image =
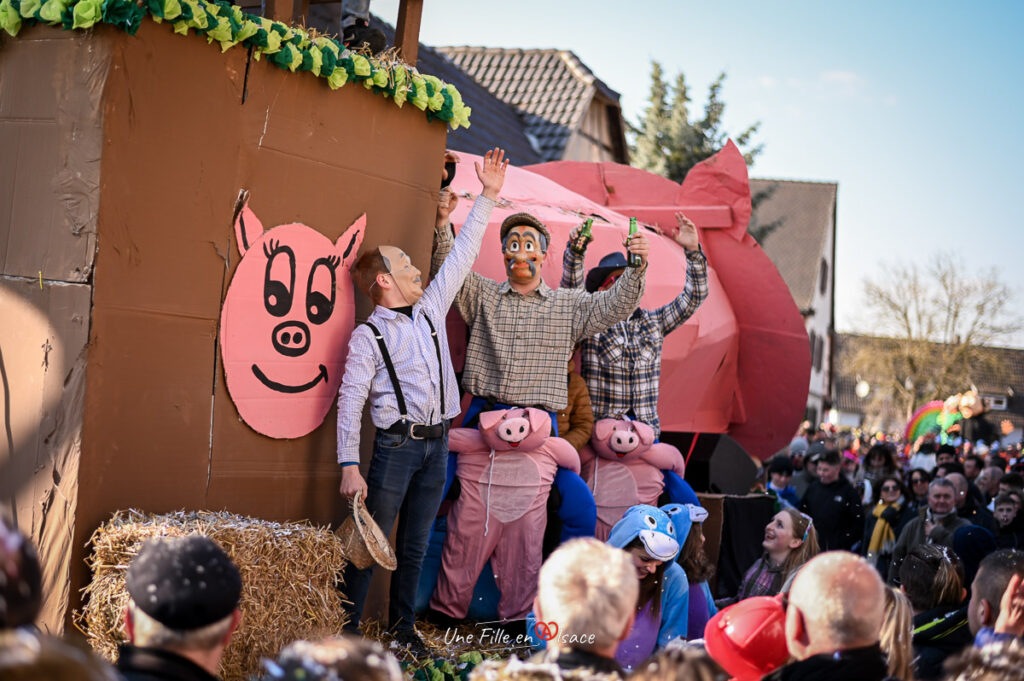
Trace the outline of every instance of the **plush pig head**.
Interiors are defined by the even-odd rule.
[[[335,243],[306,225],[296,223],[281,225],[266,231],[248,204],[248,192],[240,192],[234,226],[241,259],[230,284],[222,310],[220,344],[228,390],[243,420],[256,431],[274,438],[298,438],[318,428],[336,397],[342,376],[349,338],[354,327],[353,289],[348,270],[355,259],[365,231],[365,215],[359,217]]]
[[[606,459],[620,461],[629,461],[641,458],[654,442],[654,431],[649,425],[636,421],[609,419],[601,419],[595,423],[591,444],[598,456]]]
[[[541,410],[533,408],[517,409],[500,410],[481,413],[479,417],[479,428],[485,444],[496,451],[531,451],[540,447],[550,435],[552,422],[549,414]]]

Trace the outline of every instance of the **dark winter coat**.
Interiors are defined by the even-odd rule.
[[[764,677],[764,681],[881,681],[887,677],[887,661],[879,646],[875,644],[867,647],[842,651],[830,655],[822,654],[791,663]]]
[[[119,658],[116,664],[116,668],[126,681],[219,681],[217,677],[210,674],[204,669],[188,659],[169,651],[156,648],[138,647],[130,645],[122,645],[119,649]]]
[[[864,527],[864,512],[860,497],[852,485],[844,476],[840,475],[837,481],[825,485],[819,479],[811,484],[803,498],[800,509],[812,517],[818,536],[821,551],[841,549],[852,551],[862,538]]]
[[[957,607],[942,607],[922,612],[913,618],[913,637],[912,642],[916,659],[915,666],[916,678],[926,680],[943,678],[942,665],[947,658],[958,654],[973,642],[967,618],[967,605]]]

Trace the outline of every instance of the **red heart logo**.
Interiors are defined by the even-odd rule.
[[[536,635],[541,639],[546,642],[553,640],[558,635],[558,626],[556,621],[547,622],[537,621],[534,627]]]

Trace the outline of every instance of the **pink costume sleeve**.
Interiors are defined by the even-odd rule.
[[[671,470],[676,473],[682,478],[685,474],[685,467],[683,458],[679,450],[675,447],[666,443],[656,443],[651,446],[649,450],[642,455],[641,460],[661,470]]]
[[[554,459],[559,467],[565,468],[579,474],[581,470],[581,465],[580,456],[572,445],[565,439],[558,437],[549,437],[545,444],[550,454]]]
[[[453,452],[464,453],[479,451],[489,451],[490,448],[485,444],[481,435],[477,429],[467,428],[454,428],[449,431],[449,450]]]

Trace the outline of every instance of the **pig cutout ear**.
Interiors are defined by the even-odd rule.
[[[593,438],[595,442],[602,442],[607,440],[619,422],[614,419],[601,419],[595,423],[593,431]]]
[[[635,432],[637,433],[642,444],[649,445],[653,443],[654,439],[654,432],[652,427],[645,423],[637,421],[633,421],[631,424]]]
[[[479,414],[479,429],[483,431],[493,430],[504,418],[506,415],[506,410],[496,410],[494,411],[483,412]]]
[[[365,233],[366,217],[365,213],[358,218],[352,224],[339,238],[336,243],[336,248],[342,260],[342,267],[346,269],[350,269],[357,255]]]
[[[249,194],[248,190],[241,189],[237,198],[234,210],[234,225],[237,243],[240,255],[244,256],[246,252],[263,234],[264,228],[260,221],[248,206]]]
[[[551,418],[549,414],[539,409],[531,408],[526,410],[530,425],[531,432],[543,432],[550,433],[551,427]]]

